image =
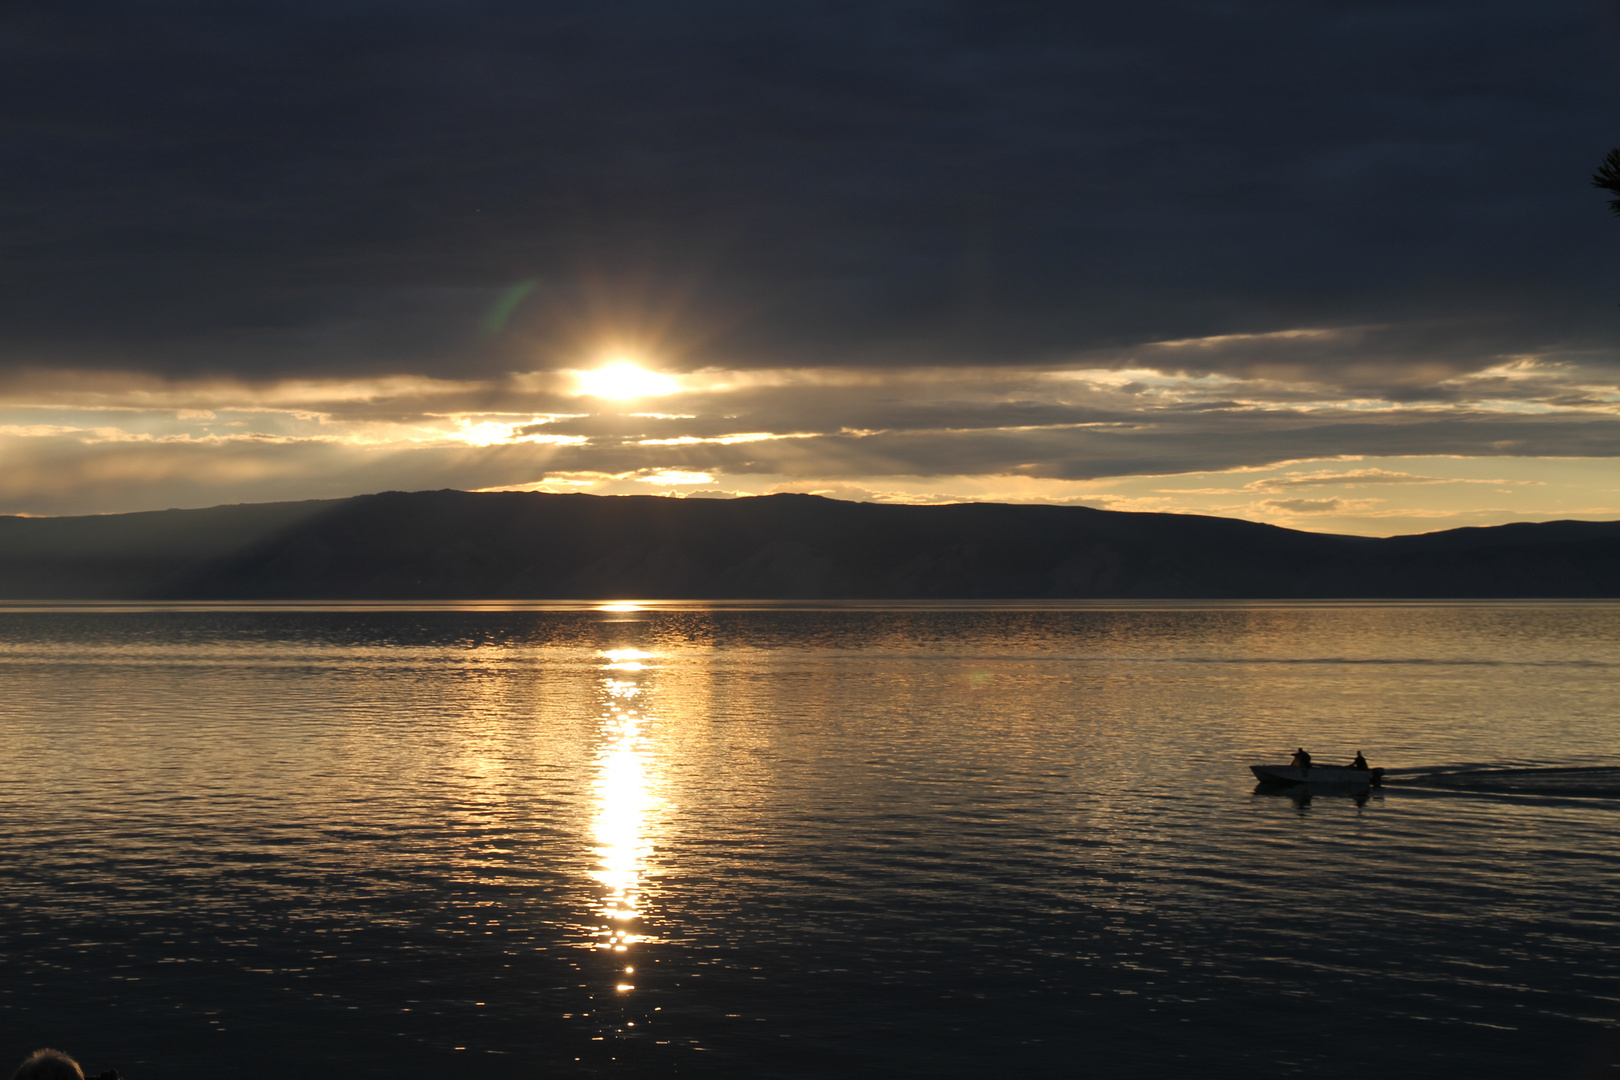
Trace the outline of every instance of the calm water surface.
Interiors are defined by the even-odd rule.
[[[385,1076],[1354,1076],[1605,1076],[1620,1019],[1620,723],[1620,604],[1562,604],[739,608],[7,609],[0,619],[0,1055],[52,1043],[136,1079],[352,1074]],[[1257,792],[1246,765],[1283,759],[1301,743],[1327,763],[1363,750],[1398,781],[1363,802],[1330,793],[1305,800]],[[1488,767],[1523,782],[1463,789],[1422,785],[1426,774]],[[1536,767],[1583,768],[1579,785],[1538,789]]]

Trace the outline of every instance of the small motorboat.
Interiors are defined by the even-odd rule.
[[[1294,785],[1298,784],[1360,786],[1380,786],[1384,770],[1380,768],[1364,769],[1318,765],[1313,764],[1307,768],[1290,765],[1251,765],[1251,771],[1262,784]]]

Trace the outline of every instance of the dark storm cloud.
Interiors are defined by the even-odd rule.
[[[244,375],[376,373],[477,374],[572,363],[601,330],[659,341],[681,365],[1028,363],[1112,350],[1121,365],[1142,342],[1309,327],[1384,327],[1334,349],[1298,340],[1210,350],[1190,365],[1248,375],[1261,361],[1421,399],[1443,373],[1476,369],[1498,354],[1614,343],[1620,236],[1585,177],[1620,132],[1611,10],[1586,3],[1230,3],[1226,4],[648,3],[10,4],[0,18],[0,82],[7,110],[0,173],[0,362]]]

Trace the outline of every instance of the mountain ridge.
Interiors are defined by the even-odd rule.
[[[1235,519],[1048,505],[967,503],[921,506],[846,502],[809,495],[786,494],[722,500],[445,490],[70,518],[0,517],[0,599],[766,599],[1163,599],[1620,597],[1620,522],[1517,523],[1384,538],[1311,533]]]

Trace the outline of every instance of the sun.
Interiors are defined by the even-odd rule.
[[[617,400],[664,395],[676,392],[680,388],[675,379],[665,374],[646,370],[630,360],[619,359],[596,369],[576,373],[580,394]]]

